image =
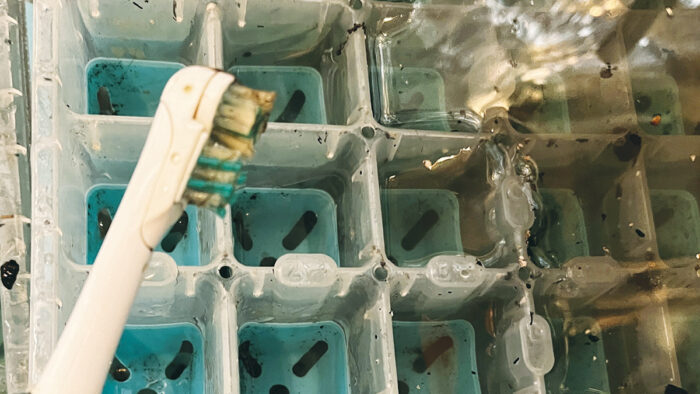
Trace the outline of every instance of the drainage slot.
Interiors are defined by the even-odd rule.
[[[403,238],[401,244],[404,249],[408,251],[413,250],[416,246],[437,223],[439,220],[439,215],[435,210],[431,209],[424,213],[411,229],[409,230]]]
[[[99,234],[101,239],[105,238],[110,226],[112,222],[112,217],[111,213],[109,209],[105,207],[105,208],[100,209],[97,215],[98,223],[97,222]]]
[[[305,353],[293,367],[292,370],[296,376],[300,377],[304,377],[309,371],[320,359],[328,350],[328,346],[327,342],[323,341],[318,341]]]
[[[244,250],[248,251],[252,249],[253,245],[253,241],[243,220],[243,216],[241,212],[237,212],[233,219],[234,224],[236,232],[236,237],[238,238],[241,245]]]
[[[295,121],[299,115],[306,101],[306,97],[302,90],[295,90],[287,104],[275,122],[285,122],[290,123]]]
[[[248,374],[254,378],[256,378],[260,376],[262,372],[261,366],[257,360],[253,357],[250,351],[250,341],[245,341],[239,345],[239,362],[248,373]]]
[[[194,348],[191,342],[185,340],[182,343],[179,352],[166,368],[165,374],[168,379],[174,380],[179,378],[183,372],[190,364],[192,360],[193,356]]]
[[[312,211],[306,211],[295,224],[288,234],[284,238],[282,242],[283,246],[288,250],[294,250],[304,241],[315,226],[318,220],[317,215]]]
[[[181,216],[161,242],[161,247],[165,252],[170,253],[174,250],[179,242],[186,236],[187,228],[189,221],[187,213],[183,211]]]

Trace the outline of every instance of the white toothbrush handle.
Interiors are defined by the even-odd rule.
[[[132,304],[140,286],[143,271],[153,251],[144,244],[138,229],[123,231],[111,227],[82,290],[81,294],[60,337],[58,344],[37,386],[32,390],[32,394],[89,394],[101,392]]]
[[[166,232],[182,214],[186,203],[182,197],[191,173],[211,131],[211,124],[223,94],[234,80],[232,75],[203,67],[191,66],[177,72],[169,81],[164,89],[143,150],[120,205],[98,254],[93,267],[50,359],[32,394],[89,394],[101,392],[131,307],[140,286],[144,269],[155,246],[160,242]]]

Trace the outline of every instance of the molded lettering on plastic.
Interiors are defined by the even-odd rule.
[[[484,276],[484,268],[476,263],[476,258],[472,256],[437,256],[430,260],[427,265],[427,275],[430,280],[437,284],[443,285],[447,284],[457,287],[475,287],[482,283]]]
[[[331,285],[335,282],[337,265],[329,256],[321,254],[287,254],[278,259],[275,265],[274,274],[276,279],[281,283],[290,287],[327,287]]]

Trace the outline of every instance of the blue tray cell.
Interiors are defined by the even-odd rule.
[[[302,253],[325,254],[332,258],[335,262],[339,263],[339,250],[337,232],[336,205],[331,196],[324,191],[316,189],[245,188],[237,192],[236,200],[232,207],[233,231],[235,243],[234,250],[235,257],[243,264],[249,266],[273,266],[277,258],[288,253]]]
[[[201,333],[193,324],[177,324],[126,326],[123,333],[103,389],[103,394],[131,394],[135,393],[148,394],[154,393],[171,394],[197,394],[204,393],[205,372],[203,351],[204,347]]]
[[[479,394],[481,391],[479,383],[475,350],[475,336],[473,326],[465,320],[455,320],[439,322],[393,322],[394,341],[399,390],[400,394],[415,393],[450,393]]]
[[[87,108],[89,114],[132,116],[153,116],[159,104],[161,94],[167,82],[173,74],[185,66],[181,64],[169,62],[126,59],[96,58],[89,62],[86,68],[87,80]]]
[[[424,266],[431,257],[438,254],[458,254],[463,253],[460,233],[459,212],[459,205],[455,194],[447,190],[431,189],[383,189],[381,195],[386,247],[387,256],[396,264],[400,266]]]
[[[241,393],[248,394],[321,393],[349,393],[347,350],[344,333],[341,327],[333,322],[320,322],[318,323],[294,323],[290,324],[270,323],[247,323],[239,329],[239,361]]]
[[[228,70],[238,77],[242,84],[255,89],[274,91],[278,94],[269,120],[273,122],[292,123],[326,124],[326,118],[322,79],[320,74],[314,68],[299,66],[235,66]]]
[[[93,264],[108,229],[126,190],[126,185],[95,185],[87,192],[87,264]],[[176,261],[177,265],[190,266],[200,266],[200,254],[199,233],[197,227],[198,212],[195,206],[189,205],[183,214],[168,232],[154,251],[166,252]]]

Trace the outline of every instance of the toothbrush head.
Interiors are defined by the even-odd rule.
[[[214,115],[211,132],[203,147],[188,181],[183,196],[189,203],[215,210],[218,214],[223,215],[225,206],[233,202],[235,191],[244,185],[246,180],[246,173],[242,171],[242,159],[249,159],[253,154],[253,145],[265,130],[275,99],[275,93],[251,89],[233,81],[224,92]]]

